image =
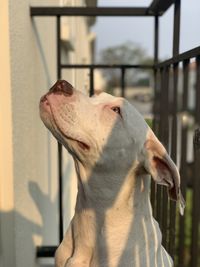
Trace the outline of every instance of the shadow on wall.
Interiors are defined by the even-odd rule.
[[[49,237],[52,231],[58,232],[58,228],[55,228],[55,225],[58,225],[57,219],[58,215],[53,212],[58,209],[58,204],[57,200],[58,198],[57,194],[53,200],[50,199],[49,195],[44,193],[41,189],[36,182],[29,182],[27,189],[37,208],[40,214],[41,218],[41,224],[35,223],[16,211],[4,212],[0,212],[0,220],[1,224],[4,224],[1,230],[5,228],[5,231],[15,231],[13,235],[17,235],[16,242],[8,239],[9,233],[6,234],[6,238],[5,242],[1,237],[0,240],[0,255],[6,255],[6,259],[1,258],[3,259],[2,267],[13,267],[17,265],[22,267],[43,266],[54,266],[54,259],[36,259],[36,245],[35,238],[39,239],[41,245],[50,245],[57,246],[58,242],[51,244],[49,242]],[[68,177],[67,174],[69,174],[72,167],[70,163],[65,166],[64,172],[63,187],[65,187],[68,181]],[[14,250],[15,250],[14,254],[16,258],[14,263],[12,257],[10,257],[8,249],[9,245],[8,242],[11,242]],[[70,201],[67,208],[66,209],[70,206]],[[12,221],[14,223],[11,225]],[[6,249],[8,251],[3,251]]]
[[[36,182],[29,182],[28,187],[30,188],[28,188],[30,195],[34,202],[41,216],[42,220],[43,229],[42,234],[43,239],[42,240],[42,245],[51,245],[48,243],[49,229],[53,231],[57,231],[58,233],[58,228],[55,229],[55,225],[58,225],[58,214],[53,214],[54,211],[58,210],[58,190],[56,195],[53,200],[51,200],[49,194],[47,194],[43,193],[41,189]],[[72,167],[70,161],[67,161],[63,174],[63,186],[64,192],[67,185],[68,187],[70,182],[69,179],[69,175],[71,172]],[[69,212],[70,206],[71,205],[70,201],[70,197],[67,198],[68,202],[66,206],[66,211]],[[55,242],[54,244],[50,244],[55,246],[57,245]],[[46,212],[44,212],[44,208]],[[47,213],[48,211],[49,215]],[[55,222],[56,219],[56,224]]]
[[[36,22],[33,18],[32,23],[33,29],[35,38],[36,38],[37,45],[39,50],[40,56],[39,58],[41,58],[42,63],[44,70],[47,81],[47,86],[50,87],[52,83],[51,80],[50,69],[49,69],[45,54],[44,46],[42,45],[42,41],[39,32],[37,28]]]
[[[17,212],[12,211],[10,212],[1,212],[0,214],[1,220],[1,224],[4,224],[3,230],[4,228],[6,232],[9,231],[9,232],[5,235],[10,236],[10,232],[14,230],[18,232],[14,234],[16,235],[20,235],[20,239],[18,239],[17,244],[15,243],[16,239],[12,235],[12,240],[8,240],[8,238],[2,242],[5,242],[1,244],[1,251],[4,258],[2,258],[3,260],[3,267],[5,267],[16,266],[16,262],[12,262],[16,260],[17,260],[18,264],[23,263],[19,266],[30,266],[30,262],[35,262],[35,256],[33,252],[34,250],[35,252],[35,247],[33,239],[33,235],[37,235],[41,236],[42,234],[42,229],[43,227],[29,220],[25,217]],[[7,250],[9,246],[11,250],[14,249],[15,251],[11,253]],[[20,225],[20,230],[21,232],[19,232],[16,225]],[[18,255],[22,255],[23,253],[24,257],[20,259]],[[13,224],[11,229],[10,225],[13,221],[13,219],[15,224]],[[23,252],[18,250],[22,249],[23,247]],[[13,259],[12,255],[15,255],[15,258]],[[22,231],[21,230],[22,228],[24,230]],[[8,245],[11,244],[11,246]]]

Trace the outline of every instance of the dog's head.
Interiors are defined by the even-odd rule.
[[[40,112],[41,118],[48,129],[49,129],[59,142],[63,144],[72,155],[76,161],[81,162],[83,166],[91,168],[98,166],[103,169],[108,173],[111,171],[120,172],[128,172],[132,169],[133,171],[142,168],[152,176],[157,183],[166,185],[169,189],[169,194],[172,199],[179,200],[181,196],[180,189],[180,177],[176,166],[171,159],[163,146],[158,140],[148,126],[143,118],[131,104],[123,98],[112,96],[106,93],[102,93],[91,98],[74,89],[70,84],[63,80],[57,82],[46,95],[41,98],[40,105]]]

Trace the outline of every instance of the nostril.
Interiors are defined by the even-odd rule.
[[[55,89],[58,90],[62,90],[62,86],[59,84],[58,84]]]
[[[47,100],[46,95],[45,95],[41,97],[40,102],[45,102]]]
[[[60,85],[63,91],[68,94],[71,95],[73,94],[73,86],[71,84],[64,80],[61,80],[60,83]]]
[[[50,88],[50,92],[58,93],[62,93],[66,95],[72,95],[73,93],[73,86],[71,84],[64,80],[59,80],[52,86],[54,87]]]
[[[64,87],[66,87],[67,86],[67,82],[64,80],[61,81],[61,86]]]

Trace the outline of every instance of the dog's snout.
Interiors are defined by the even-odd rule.
[[[63,94],[71,96],[73,93],[73,86],[71,84],[64,80],[58,80],[52,87],[49,91],[55,93],[65,93]]]

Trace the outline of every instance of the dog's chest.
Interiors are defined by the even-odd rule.
[[[139,234],[138,227],[133,224],[138,224],[137,220],[135,219],[133,215],[122,213],[116,218],[108,212],[105,216],[105,220],[104,224],[101,228],[97,238],[98,239],[96,245],[94,252],[94,256],[90,267],[98,267],[102,266],[117,267],[125,267],[125,261],[130,263],[126,266],[133,266],[135,257],[134,255],[138,254],[138,250],[141,245],[144,241],[144,238],[143,238],[139,237],[140,233]],[[138,243],[135,247],[134,244],[138,238],[138,236],[140,241]]]
[[[125,214],[121,214],[121,218],[109,220],[110,217],[108,213],[108,216],[105,216],[105,224],[102,228],[97,238],[97,244],[94,251],[90,267],[153,267],[157,266],[162,267],[171,267],[171,260],[166,258],[168,254],[163,253],[163,249],[160,244],[161,240],[160,231],[157,225],[154,220],[150,221],[145,219],[145,217],[129,216]]]

